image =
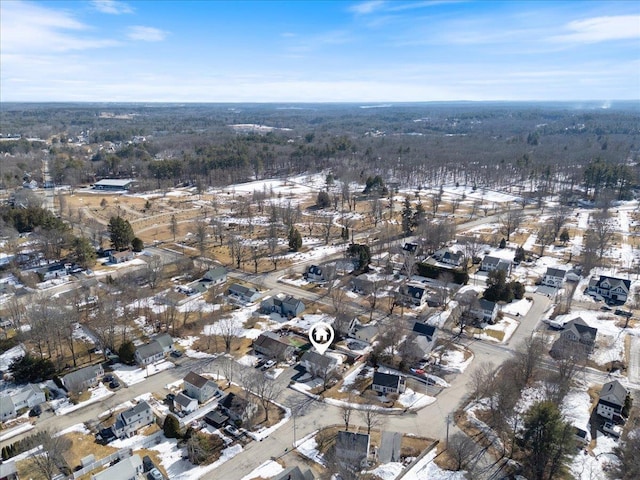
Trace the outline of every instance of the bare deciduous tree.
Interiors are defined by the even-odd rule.
[[[380,410],[371,405],[367,405],[361,410],[359,410],[360,415],[367,428],[367,434],[370,434],[372,429],[376,428],[382,425],[382,418]]]
[[[43,437],[42,447],[41,451],[35,454],[30,457],[30,462],[35,470],[41,474],[47,480],[51,480],[57,475],[59,468],[66,465],[63,455],[71,446],[71,441],[63,435],[53,436],[50,431],[45,431]]]

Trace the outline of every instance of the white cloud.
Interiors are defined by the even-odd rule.
[[[378,10],[386,3],[382,0],[372,0],[356,4],[350,7],[349,10],[350,11],[357,14],[362,15],[370,14]]]
[[[560,35],[552,36],[549,40],[557,42],[594,43],[615,40],[619,40],[636,39],[640,38],[640,15],[622,15],[618,16],[604,16],[591,18],[569,22],[565,27],[568,32]]]
[[[161,41],[165,39],[168,33],[167,32],[153,27],[137,26],[133,26],[129,28],[128,38],[134,40],[146,41],[151,42],[156,42]]]
[[[133,13],[134,10],[126,3],[114,0],[93,0],[92,3],[95,9],[103,13],[115,15],[126,14]]]
[[[25,2],[0,2],[0,29],[2,33],[0,40],[2,59],[8,54],[17,54],[65,52],[118,45],[116,41],[108,39],[95,38],[85,33],[91,29],[85,24],[77,20],[71,13]]]

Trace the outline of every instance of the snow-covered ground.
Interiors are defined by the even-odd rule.
[[[462,471],[458,472],[444,470],[435,464],[434,460],[436,456],[436,451],[435,449],[427,454],[408,470],[406,474],[401,478],[404,480],[466,480],[466,472]]]
[[[147,377],[168,369],[175,367],[175,364],[167,360],[163,360],[149,365],[145,368],[143,368],[121,364],[115,364],[113,368],[113,373],[115,373],[122,382],[129,386],[144,381]]]
[[[277,475],[285,469],[278,463],[272,460],[268,460],[259,466],[247,475],[240,480],[251,480],[257,478],[269,478],[273,477]]]
[[[440,366],[443,370],[458,373],[462,373],[471,363],[474,356],[469,350],[463,350],[458,346],[454,346],[443,353],[440,359]],[[465,355],[469,356],[465,359]]]
[[[82,402],[76,404],[72,404],[66,398],[58,400],[51,400],[50,405],[56,415],[64,415],[72,412],[94,403],[99,402],[112,395],[114,395],[114,392],[109,390],[100,382],[96,387],[89,389],[90,394],[90,398]]]

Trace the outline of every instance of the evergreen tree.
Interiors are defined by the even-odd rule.
[[[90,241],[84,237],[75,237],[72,243],[72,253],[74,261],[83,268],[90,268],[95,264],[96,258],[96,252]]]
[[[329,207],[331,204],[330,196],[329,196],[328,192],[324,191],[320,191],[317,196],[316,204],[318,208],[324,209],[325,208]]]
[[[561,232],[559,238],[563,245],[566,245],[567,243],[570,239],[570,237],[568,229],[565,227]]]
[[[424,223],[424,222],[426,218],[426,212],[422,203],[420,201],[416,206],[415,212],[414,212],[412,220],[412,226],[413,228],[417,228]]]
[[[402,216],[402,229],[405,236],[409,236],[411,234],[413,227],[413,210],[410,201],[409,197],[405,197],[403,209],[401,214]]]
[[[298,230],[292,226],[289,231],[288,238],[288,243],[290,250],[294,252],[298,252],[302,246],[302,237]]]
[[[120,359],[123,363],[131,365],[135,363],[135,356],[134,358],[136,348],[132,341],[125,341],[120,347],[118,351],[118,355]]]
[[[527,478],[534,480],[550,480],[561,477],[571,454],[575,451],[573,428],[570,423],[564,420],[558,408],[553,402],[545,401],[534,404],[525,415],[524,426],[520,439],[520,445],[524,451],[523,462]]]
[[[131,243],[132,244],[132,248],[134,252],[141,252],[144,248],[144,244],[142,240],[138,237],[134,237]]]
[[[108,229],[110,236],[112,247],[118,251],[126,250],[131,244],[135,236],[134,232],[129,222],[118,215],[117,217],[111,217],[109,222]]]
[[[164,420],[163,429],[164,434],[166,438],[181,438],[180,425],[178,419],[174,415],[168,414]]]

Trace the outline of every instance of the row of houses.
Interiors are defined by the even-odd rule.
[[[45,402],[46,398],[45,394],[41,388],[37,385],[29,384],[9,394],[4,394],[0,395],[0,421],[6,421],[14,418],[26,411]]]

